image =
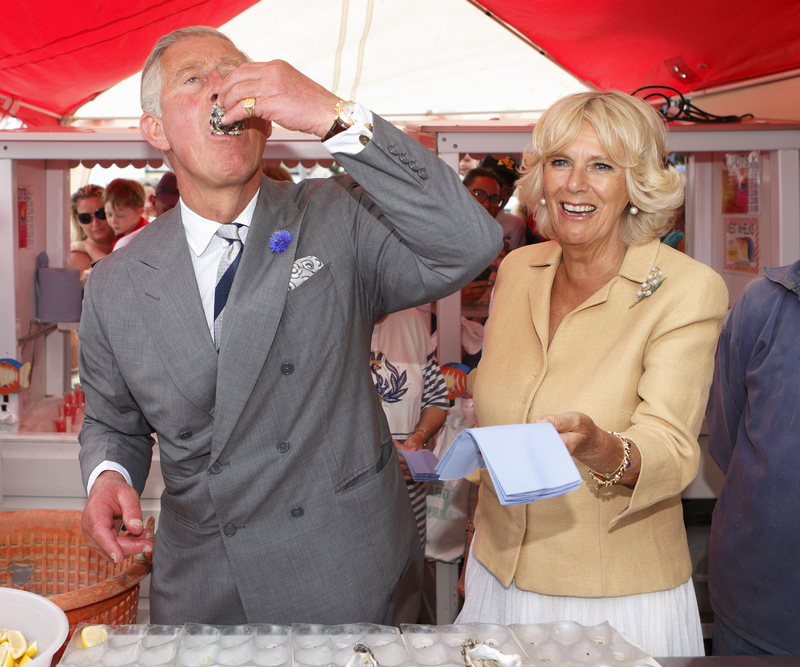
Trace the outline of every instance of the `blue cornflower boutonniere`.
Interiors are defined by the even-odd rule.
[[[285,251],[292,239],[292,236],[290,232],[286,230],[276,230],[271,237],[269,241],[269,248],[274,253],[279,253]]]
[[[659,288],[666,278],[663,274],[663,271],[657,267],[652,267],[646,281],[641,284],[641,289],[637,293],[637,300],[628,308],[631,308],[645,298],[649,296]]]

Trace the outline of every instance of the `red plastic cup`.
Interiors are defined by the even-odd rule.
[[[66,433],[66,427],[66,417],[60,417],[59,419],[53,420],[56,432]]]
[[[64,401],[66,405],[75,405],[76,398],[74,394],[71,392],[64,394]]]

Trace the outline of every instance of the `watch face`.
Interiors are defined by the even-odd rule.
[[[349,127],[354,124],[353,116],[356,106],[354,102],[350,101],[345,101],[339,105],[339,109],[338,118]]]

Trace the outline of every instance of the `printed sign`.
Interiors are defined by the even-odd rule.
[[[723,241],[725,254],[723,264],[723,270],[754,275],[759,274],[759,219],[755,217],[724,217],[723,221],[724,229]]]
[[[752,151],[748,153],[725,153],[726,166],[723,172],[723,187],[722,214],[760,214],[760,156],[759,151]]]
[[[28,186],[21,186],[17,188],[17,199],[19,248],[28,248],[33,247],[34,242],[33,231],[34,208],[33,203],[33,188]]]

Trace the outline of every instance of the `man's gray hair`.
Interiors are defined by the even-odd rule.
[[[232,40],[224,34],[213,28],[205,26],[191,26],[176,30],[160,38],[154,47],[145,63],[142,73],[140,94],[142,110],[159,118],[162,114],[160,99],[163,80],[163,74],[161,66],[161,61],[167,49],[182,39],[189,37],[205,37],[209,36],[218,37],[233,44]]]

